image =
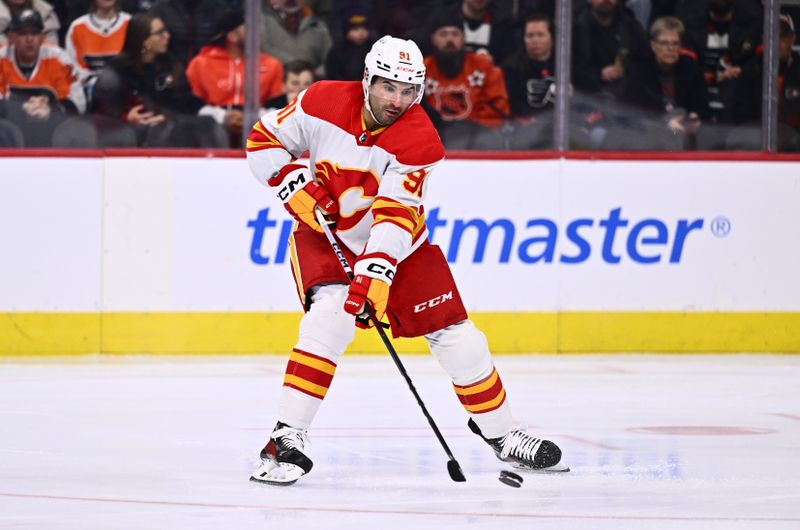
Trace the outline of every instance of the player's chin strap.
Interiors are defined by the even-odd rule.
[[[449,459],[447,466],[448,472],[452,480],[456,482],[464,482],[466,479],[460,466],[453,455],[442,435],[419,395],[392,344],[374,313],[367,305],[370,319],[373,323],[397,368],[406,381],[408,386]],[[319,209],[315,209],[317,219],[331,247],[350,281],[354,279],[354,273],[332,232],[328,221]]]

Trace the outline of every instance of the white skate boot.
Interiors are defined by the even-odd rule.
[[[509,462],[513,467],[525,470],[545,472],[569,472],[569,467],[560,461],[562,454],[560,448],[553,442],[536,438],[530,435],[524,430],[518,427],[514,428],[503,437],[491,439],[484,437],[479,427],[473,420],[469,418],[468,427],[491,446],[500,461]]]
[[[304,453],[305,449],[308,444],[308,438],[305,430],[294,428],[283,423],[278,422],[270,437],[269,441],[260,453],[262,463],[249,480],[260,483],[287,486],[293,484],[303,475],[309,472],[313,468],[313,463]]]

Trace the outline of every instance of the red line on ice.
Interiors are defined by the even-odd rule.
[[[299,506],[295,507],[243,504],[205,503],[201,502],[124,499],[28,494],[0,492],[0,497],[6,497],[71,501],[129,504],[139,504],[207,508],[220,508],[243,509],[308,512],[339,513],[354,513],[372,515],[453,516],[476,517],[504,517],[528,519],[595,520],[677,521],[738,522],[800,522],[800,517],[778,517],[672,516],[607,515],[599,514],[574,515],[570,514],[542,514],[482,512],[452,512],[412,511],[352,508],[318,507]]]

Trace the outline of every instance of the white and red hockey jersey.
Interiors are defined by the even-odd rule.
[[[283,109],[273,111],[263,116],[250,132],[246,148],[249,165],[257,180],[265,185],[284,166],[308,152],[310,167],[318,180],[338,203],[340,214],[337,226],[337,236],[353,253],[383,252],[402,261],[427,238],[423,202],[430,173],[444,157],[444,149],[437,133],[424,110],[418,105],[413,105],[390,126],[374,131],[367,131],[361,111],[364,101],[361,81],[321,81],[314,84]]]

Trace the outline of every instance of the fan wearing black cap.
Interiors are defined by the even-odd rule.
[[[434,52],[423,59],[427,70],[424,105],[441,136],[447,149],[502,149],[506,146],[499,127],[508,119],[510,112],[509,100],[502,71],[485,54],[467,51],[462,20],[456,13],[442,12],[432,20],[430,40]]]
[[[372,36],[369,25],[369,15],[366,9],[358,7],[346,9],[342,18],[342,37],[328,53],[325,64],[326,78],[332,80],[360,80],[363,75],[363,67],[365,58],[375,40]]]
[[[81,113],[85,110],[86,102],[82,86],[76,74],[74,64],[63,49],[43,42],[44,25],[40,14],[32,9],[26,9],[12,14],[9,46],[0,49],[0,99],[7,99],[6,105],[9,116],[23,130],[26,146],[49,146],[53,128],[71,114]]]
[[[58,16],[53,6],[44,0],[0,0],[0,47],[8,42],[12,13],[31,9],[38,12],[43,22],[43,28],[44,40],[57,45],[59,41],[59,36],[60,24]]]
[[[244,56],[245,28],[244,14],[239,10],[233,10],[226,13],[220,20],[217,31],[211,42],[202,48],[198,54],[192,58],[185,72],[193,93],[207,104],[200,109],[199,116],[210,116],[226,128],[230,136],[231,148],[241,146],[242,121],[243,117],[242,109],[245,103],[245,60]],[[262,52],[259,58],[259,100],[261,107],[270,99],[282,94],[283,65],[274,57]]]

